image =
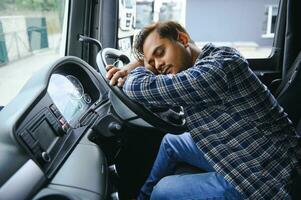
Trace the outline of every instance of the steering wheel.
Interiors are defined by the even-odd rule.
[[[132,100],[124,93],[120,87],[116,86],[111,86],[107,80],[106,82],[110,89],[117,97],[124,104],[138,116],[151,125],[163,131],[172,133],[177,134],[183,133],[186,129],[186,120],[184,119],[184,115],[183,108],[174,108],[172,109],[168,108],[164,109],[160,108],[151,110],[140,104]],[[99,52],[97,56],[97,63],[99,70],[100,74],[105,78],[107,73],[106,68],[108,63],[107,59],[108,60],[115,61],[111,63],[122,62],[123,65],[130,63],[130,59],[123,53],[119,50],[111,48],[105,48]]]

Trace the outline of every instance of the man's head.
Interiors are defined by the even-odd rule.
[[[144,61],[145,65],[149,65],[157,70],[160,74],[169,74],[167,73],[175,74],[192,66],[194,62],[192,54],[191,49],[188,44],[192,42],[189,35],[185,29],[179,24],[175,22],[169,21],[167,22],[160,22],[154,23],[143,28],[136,38],[134,46],[134,52],[136,57],[140,60]]]

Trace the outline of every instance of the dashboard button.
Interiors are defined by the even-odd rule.
[[[59,119],[59,121],[61,125],[60,129],[65,133],[67,132],[70,127],[69,123],[62,117]]]
[[[62,124],[62,128],[64,132],[67,132],[70,127],[70,125],[66,122],[63,126]]]
[[[50,107],[51,110],[54,115],[58,118],[62,117],[61,116],[61,113],[60,112],[54,104],[53,103]]]
[[[22,139],[27,146],[28,144],[28,147],[32,149],[35,145],[36,142],[34,138],[26,131],[25,131],[20,134]]]

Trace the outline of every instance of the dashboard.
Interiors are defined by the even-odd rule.
[[[123,102],[101,74],[84,61],[76,57],[66,56],[43,68],[32,77],[21,90],[19,94],[6,106],[0,111],[0,199],[31,199],[35,200],[58,199],[70,200],[87,199],[95,200],[112,198],[118,196],[116,177],[116,172],[115,160],[123,147],[124,134],[144,127],[147,131],[154,130],[152,125],[145,121]]]
[[[84,199],[105,199],[108,179],[106,158],[99,146],[91,142],[87,138],[93,124],[103,116],[95,109],[101,107],[105,110],[108,99],[108,89],[102,77],[93,68],[83,61],[75,57],[63,57],[55,63],[39,71],[24,87],[14,100],[0,112],[0,143],[0,197],[6,199],[27,199],[36,193],[35,199],[48,199],[60,195],[72,200],[80,197]],[[15,191],[16,187],[24,189]],[[23,178],[30,175],[30,178]]]

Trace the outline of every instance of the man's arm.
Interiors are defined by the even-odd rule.
[[[227,73],[239,73],[240,70],[248,69],[248,63],[237,51],[230,48],[219,48],[207,55],[196,61],[196,65],[175,75],[170,74],[166,75],[156,75],[142,67],[138,67],[130,73],[126,82],[123,88],[124,92],[133,100],[148,106],[187,106],[202,105],[206,107],[209,105],[221,105],[226,97],[227,99],[229,82]]]
[[[206,60],[193,67],[190,68],[175,75],[170,74],[166,75],[156,75],[142,67],[137,68],[130,73],[124,85],[123,90],[131,99],[148,106],[150,105],[155,106],[183,106],[201,104],[207,105],[208,104],[217,104],[222,101],[228,88],[227,79],[226,75],[223,70],[221,65],[215,62],[214,63],[210,60]]]
[[[140,66],[145,66],[145,68],[149,70],[155,74],[158,74],[157,70],[150,65],[146,62],[138,61],[137,60],[128,64],[122,68],[119,68],[115,66],[111,65],[106,66],[107,73],[106,78],[110,80],[110,84],[114,86],[115,85],[117,84],[120,88],[121,87],[124,85],[126,78],[131,71]]]

